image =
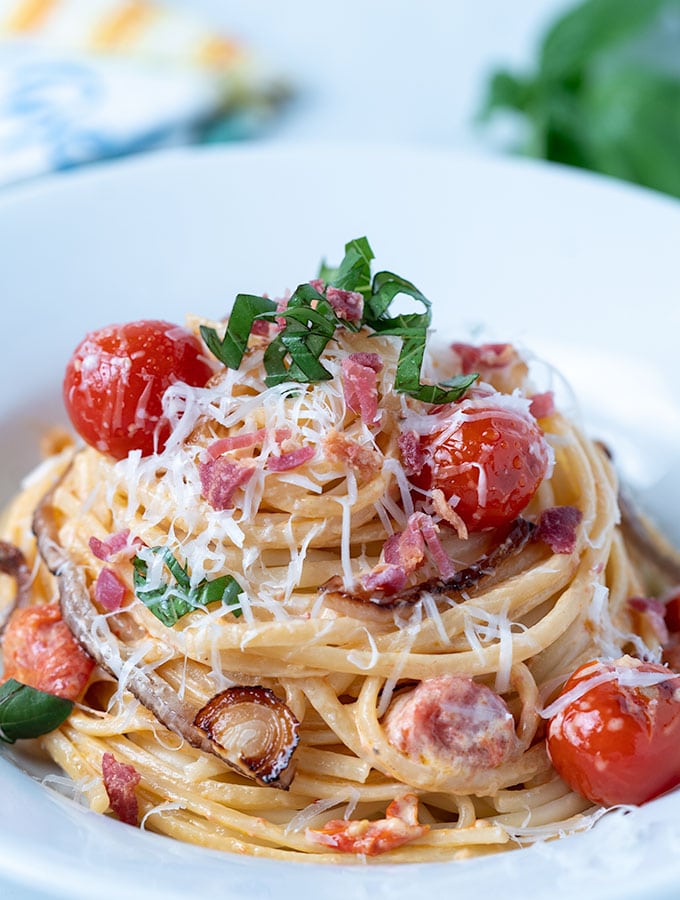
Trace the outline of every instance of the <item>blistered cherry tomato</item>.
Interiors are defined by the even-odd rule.
[[[203,355],[199,341],[185,329],[165,321],[147,320],[120,325],[112,325],[88,334],[75,350],[67,366],[63,388],[64,403],[75,429],[88,444],[118,459],[126,457],[131,450],[140,449],[145,456],[162,449],[170,431],[162,416],[162,396],[171,384],[180,381],[193,386],[203,386],[211,376],[213,371]]]
[[[609,806],[617,804],[639,805],[680,784],[680,676],[658,664],[642,663],[635,666],[629,657],[615,662],[591,662],[578,669],[565,684],[562,694],[566,703],[549,722],[547,737],[548,752],[555,768],[571,788],[589,800]],[[585,692],[579,697],[579,690],[569,699],[565,695],[580,685]],[[656,676],[663,679],[655,684],[644,683],[644,678],[652,682]]]
[[[89,655],[79,645],[62,619],[60,610],[57,604],[16,609],[9,619],[2,643],[4,668],[3,679],[13,678],[23,684],[71,700],[77,699],[85,688],[95,664]]]
[[[454,508],[471,532],[508,524],[527,506],[546,473],[550,457],[549,449],[543,433],[533,417],[509,407],[505,408],[491,405],[484,407],[462,405],[456,408],[449,420],[444,420],[441,428],[420,438],[420,446],[425,462],[420,473],[412,477],[413,484],[426,490],[440,489],[448,501],[457,498]]]

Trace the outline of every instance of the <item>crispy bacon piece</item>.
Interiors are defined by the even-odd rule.
[[[96,664],[81,648],[62,619],[58,604],[19,608],[12,613],[3,638],[4,680],[13,678],[21,683],[66,699],[76,700],[82,693]]]
[[[199,464],[199,474],[201,482],[203,496],[214,509],[221,510],[232,508],[233,504],[233,496],[236,490],[247,483],[255,472],[256,467],[254,463],[245,461],[232,460],[224,456],[214,459],[210,459]]]
[[[206,448],[208,456],[215,459],[227,452],[254,447],[263,443],[267,435],[267,430],[263,428],[256,431],[244,432],[219,439],[213,442]],[[287,428],[277,429],[274,433],[274,439],[277,445],[291,437],[291,429]]]
[[[633,597],[628,600],[628,604],[638,622],[637,631],[642,632],[643,639],[645,636],[644,631],[650,632],[650,636],[663,646],[669,641],[669,629],[665,621],[666,606],[660,599],[648,597]]]
[[[554,395],[552,391],[542,393],[534,394],[531,398],[529,410],[532,415],[537,419],[545,418],[554,414],[555,410]]]
[[[466,676],[444,675],[422,681],[416,688],[396,698],[386,714],[384,728],[389,742],[398,750],[421,763],[449,768],[455,773],[470,772],[497,767],[508,759],[518,748],[514,719],[503,699],[490,688]]]
[[[129,559],[133,557],[142,546],[143,548],[143,542],[137,537],[130,539],[130,530],[126,529],[113,535],[102,541],[94,536],[90,537],[88,543],[91,551],[95,557],[103,561],[110,562],[125,558]]]
[[[462,374],[469,374],[489,369],[501,369],[515,362],[517,358],[517,353],[513,345],[509,343],[491,343],[476,345],[460,342],[455,342],[450,346],[459,358]]]
[[[386,563],[382,563],[377,566],[367,575],[361,579],[361,587],[362,593],[371,595],[373,602],[379,603],[379,599],[373,599],[376,593],[383,598],[390,598],[401,592],[406,587],[407,575],[405,570],[401,565]],[[330,584],[334,579],[327,583],[330,590]],[[340,578],[338,584],[342,583]]]
[[[120,609],[125,599],[127,589],[114,570],[105,566],[100,572],[95,583],[94,593],[96,602],[106,611],[112,611]]]
[[[286,471],[297,468],[312,459],[315,454],[315,450],[312,446],[308,445],[280,455],[272,455],[267,459],[266,468],[272,471]]]
[[[104,784],[112,810],[119,819],[126,824],[136,826],[138,822],[139,815],[138,802],[135,790],[141,779],[140,775],[134,767],[120,762],[109,752],[104,752],[102,759],[102,771]]]
[[[412,794],[407,794],[391,802],[386,810],[385,818],[377,821],[361,820],[331,820],[319,829],[306,829],[306,837],[310,842],[331,848],[340,852],[375,856],[396,848],[421,837],[428,832],[430,826],[418,824],[418,798]]]
[[[397,582],[395,573],[387,570],[387,566],[383,566],[382,578],[388,582],[389,587],[380,594],[378,585],[369,589],[366,585],[366,577],[350,591],[343,590],[341,578],[335,576],[321,586],[320,591],[334,594],[342,600],[369,602],[385,608],[393,607],[398,605],[417,602],[424,592],[435,594],[450,593],[467,590],[473,587],[485,576],[492,574],[499,565],[508,557],[521,551],[535,532],[536,525],[520,517],[515,522],[503,541],[490,552],[466,568],[458,571],[449,578],[434,578],[409,587],[393,587]],[[376,575],[380,569],[379,565],[370,575]]]
[[[332,461],[344,464],[356,472],[362,481],[368,480],[381,470],[382,464],[380,455],[373,447],[364,446],[333,428],[324,439],[323,443],[325,456]]]
[[[523,381],[527,373],[527,366],[513,345],[508,343],[488,343],[477,346],[465,343],[453,343],[451,348],[457,356],[461,374],[479,373],[481,382],[488,382],[497,389],[505,393],[511,393],[514,388]]]
[[[416,475],[421,472],[425,463],[425,455],[422,448],[422,443],[418,435],[415,431],[402,432],[398,439],[398,444],[400,452],[402,464],[404,471],[407,476]]]
[[[330,285],[326,291],[326,298],[333,308],[338,317],[347,321],[360,321],[363,315],[364,299],[363,295],[358,292],[339,289]]]
[[[342,360],[342,378],[345,401],[348,408],[354,412],[360,415],[362,422],[369,425],[374,424],[378,418],[378,402],[377,375],[383,365],[377,354],[355,353]]]
[[[582,512],[574,506],[562,506],[548,508],[542,512],[534,539],[545,542],[555,554],[569,554],[575,550],[577,535],[577,529],[582,519]]]
[[[370,573],[361,579],[360,584],[362,591],[372,593],[379,592],[383,598],[397,593],[403,589],[409,576],[426,561],[425,548],[427,547],[442,576],[446,578],[454,577],[455,569],[438,537],[438,529],[430,516],[420,512],[416,512],[410,516],[404,531],[391,536],[385,543],[383,550],[383,562],[379,563]]]
[[[13,610],[26,606],[30,599],[31,574],[24,555],[20,549],[14,545],[4,541],[0,541],[0,572],[13,577],[16,582],[16,593],[13,601],[7,610],[4,610],[0,616],[0,635],[3,631]]]

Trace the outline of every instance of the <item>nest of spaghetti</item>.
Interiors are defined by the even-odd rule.
[[[635,609],[629,599],[649,594],[639,564],[620,531],[616,481],[607,455],[555,409],[550,394],[535,394],[522,359],[510,345],[444,346],[426,364],[435,379],[477,371],[479,380],[455,403],[427,404],[394,389],[401,341],[363,329],[339,331],[323,356],[331,378],[314,384],[266,386],[263,364],[268,336],[253,333],[240,369],[220,368],[203,388],[174,383],[164,394],[164,413],[171,428],[162,452],[115,460],[92,447],[60,449],[30,478],[6,515],[3,539],[22,556],[3,570],[21,580],[21,590],[2,580],[6,610],[18,598],[4,637],[5,675],[77,701],[63,724],[40,739],[47,752],[80,788],[93,809],[190,843],[256,856],[335,862],[444,860],[482,854],[588,827],[602,810],[566,784],[556,772],[546,748],[545,712],[571,674],[597,657],[649,659],[661,646],[651,607]],[[37,671],[30,647],[54,641],[49,662]]]

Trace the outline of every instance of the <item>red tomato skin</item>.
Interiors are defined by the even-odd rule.
[[[665,613],[665,622],[668,629],[671,633],[680,632],[680,587],[676,587],[667,597],[663,598],[666,604]]]
[[[91,657],[83,651],[62,619],[58,604],[50,604],[15,610],[9,619],[2,643],[4,669],[3,680],[13,678],[21,683],[70,700],[78,699],[85,687],[95,664]]]
[[[640,805],[680,784],[680,675],[649,687],[630,687],[619,684],[616,680],[595,686],[554,716],[548,725],[547,744],[549,755],[557,772],[572,789],[591,801],[607,806],[621,804]],[[589,663],[576,671],[566,683],[563,694],[591,675],[582,673],[597,664],[599,672],[613,664],[604,662],[599,664]],[[664,666],[643,662],[637,671],[670,673]]]
[[[550,459],[550,451],[542,431],[533,417],[503,407],[463,407],[458,408],[461,415],[460,425],[452,429],[446,426],[420,438],[420,445],[425,461],[420,473],[412,477],[412,483],[425,490],[441,489],[447,500],[458,497],[455,510],[470,531],[479,531],[508,524],[516,518],[531,500],[547,471]]]
[[[162,448],[170,430],[162,415],[162,396],[170,385],[178,381],[199,387],[204,385],[214,372],[203,353],[200,342],[187,330],[169,322],[154,320],[143,320],[121,325],[112,325],[87,334],[75,350],[67,365],[63,387],[64,402],[73,426],[87,444],[118,459],[125,458],[131,450],[140,449],[144,457]]]

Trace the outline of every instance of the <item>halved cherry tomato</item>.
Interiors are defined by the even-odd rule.
[[[533,417],[510,408],[490,405],[486,406],[461,405],[455,408],[450,420],[444,420],[440,429],[420,437],[420,448],[424,458],[423,469],[411,479],[416,486],[426,490],[440,489],[448,500],[456,498],[455,510],[471,532],[511,523],[528,504],[546,473],[550,457],[549,449],[543,433]]]
[[[193,386],[204,386],[214,371],[203,355],[199,341],[185,329],[165,321],[147,320],[118,325],[112,325],[88,334],[75,350],[67,366],[63,388],[65,406],[75,428],[82,438],[93,447],[118,459],[124,458],[132,450],[139,449],[147,456],[163,446],[170,430],[162,415],[162,397],[168,387],[179,380]]]
[[[550,720],[547,736],[548,751],[556,771],[577,792],[589,800],[606,805],[625,804],[639,805],[680,784],[680,676],[661,665],[644,663],[624,657],[616,661],[591,662],[580,668],[567,681],[562,692],[566,705]],[[570,700],[564,695],[576,688],[576,692]],[[584,692],[579,696],[579,684]]]
[[[4,669],[3,680],[13,678],[23,684],[71,700],[77,699],[85,688],[95,664],[91,657],[83,651],[62,619],[60,610],[57,604],[16,609],[9,619],[2,643]]]

